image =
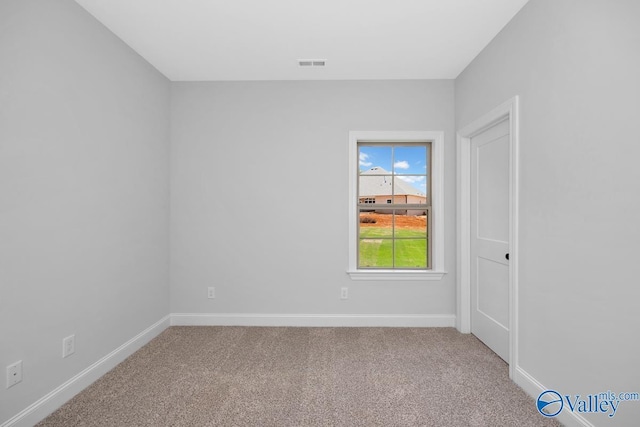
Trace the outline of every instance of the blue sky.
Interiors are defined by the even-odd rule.
[[[426,193],[426,177],[424,176],[427,172],[427,154],[426,147],[422,146],[397,146],[392,148],[391,146],[365,146],[359,145],[359,167],[360,171],[365,171],[375,167],[381,167],[389,172],[400,176],[397,177],[409,183],[419,190]],[[422,176],[401,176],[403,175],[424,175]]]

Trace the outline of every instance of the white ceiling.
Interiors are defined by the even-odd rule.
[[[529,0],[75,0],[172,81],[253,80],[409,79],[451,79],[456,77],[525,4]],[[325,68],[302,68],[298,66],[298,59],[327,59]]]

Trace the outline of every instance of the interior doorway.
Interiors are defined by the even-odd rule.
[[[457,253],[458,257],[457,274],[457,327],[461,332],[474,334],[509,364],[511,378],[517,363],[517,281],[518,251],[517,241],[518,195],[518,98],[514,97],[458,131],[457,161],[458,173],[458,215],[457,220],[458,232]]]

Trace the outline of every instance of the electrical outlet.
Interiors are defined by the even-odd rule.
[[[342,287],[341,290],[340,298],[343,300],[349,299],[348,298],[348,288],[346,287]]]
[[[75,335],[71,335],[63,339],[63,350],[62,357],[65,358],[71,355],[75,352]]]
[[[22,381],[22,361],[20,360],[6,367],[6,388],[9,388]]]
[[[208,287],[208,298],[211,299],[215,298],[215,287]]]

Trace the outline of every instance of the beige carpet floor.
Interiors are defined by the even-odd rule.
[[[451,328],[349,328],[171,327],[44,420],[37,426],[401,426],[556,426],[560,424],[537,413],[534,401],[509,380],[507,365],[472,335],[464,335]]]

